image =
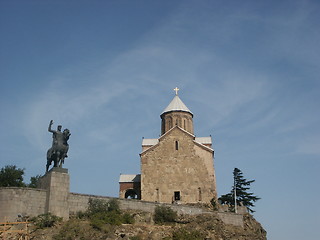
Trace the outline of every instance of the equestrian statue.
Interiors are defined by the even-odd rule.
[[[69,130],[68,129],[64,129],[61,133],[62,126],[60,125],[57,126],[57,130],[52,130],[51,128],[53,124],[53,120],[51,120],[49,124],[48,131],[52,133],[53,140],[52,142],[52,146],[47,152],[47,160],[46,171],[47,173],[52,162],[54,162],[54,167],[59,167],[61,168],[65,158],[68,157],[67,154],[69,147],[68,143],[66,142],[68,141],[71,134]]]

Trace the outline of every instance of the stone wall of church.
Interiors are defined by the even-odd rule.
[[[184,203],[199,203],[197,202],[209,203],[212,198],[216,198],[216,190],[213,162],[213,152],[200,146],[194,142],[194,138],[190,135],[177,128],[176,128],[159,139],[159,145],[141,154],[141,200],[165,203],[179,202]]]

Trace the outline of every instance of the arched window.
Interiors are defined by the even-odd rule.
[[[125,194],[125,198],[128,199],[137,199],[138,197],[138,196],[136,192],[134,189],[128,189]]]
[[[167,130],[170,130],[172,127],[172,119],[173,118],[169,117],[167,119]]]

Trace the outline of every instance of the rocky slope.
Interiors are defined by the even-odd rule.
[[[180,216],[176,223],[166,224],[160,225],[154,224],[151,213],[139,212],[134,212],[135,224],[123,224],[118,226],[104,225],[100,230],[96,229],[86,220],[73,218],[68,221],[60,223],[53,227],[49,228],[39,229],[34,226],[30,227],[30,239],[41,240],[73,240],[100,239],[149,240],[171,240],[195,240],[199,239],[214,240],[266,240],[266,232],[258,222],[249,214],[244,214],[244,227],[238,227],[224,224],[216,215],[209,215],[205,214],[196,216]],[[17,235],[8,237],[5,239],[18,239]]]

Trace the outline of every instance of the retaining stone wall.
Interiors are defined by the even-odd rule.
[[[24,188],[17,188],[12,187],[8,188],[0,188],[0,221],[15,221],[17,218],[17,214],[33,217],[46,212],[46,206],[47,190],[42,189]],[[136,200],[121,199],[110,197],[74,193],[70,193],[68,198],[69,214],[75,214],[80,211],[85,211],[88,206],[89,198],[108,201],[112,199],[117,199],[119,202],[121,210],[138,210],[148,212],[154,212],[155,207],[159,205],[164,205],[159,203]],[[194,215],[207,213],[208,214],[213,214],[204,209],[192,206],[181,205],[163,204],[170,207],[179,214],[183,214]],[[228,212],[218,212],[218,215],[224,223],[243,227],[243,214],[236,214]]]
[[[45,212],[46,198],[46,190],[40,189],[28,188],[6,187],[7,188],[0,187],[0,221],[16,221],[18,214],[25,216],[29,216],[31,217],[36,216]]]
[[[229,212],[228,213],[222,212],[218,212],[218,215],[221,220],[226,224],[228,224],[243,227],[244,223],[243,222],[243,215],[241,214],[237,214]]]
[[[80,194],[74,193],[70,193],[69,198],[69,208],[70,214],[74,214],[80,211],[84,211],[87,209],[89,200],[90,198],[95,199],[99,199],[107,201],[114,199],[118,200],[121,210],[139,210],[153,213],[156,206],[160,205],[160,203],[151,202],[136,200],[121,199],[94,195]],[[203,209],[197,207],[181,205],[164,204],[170,207],[179,214],[184,214],[195,215],[204,213],[208,212]]]
[[[83,194],[74,193],[70,193],[69,196],[69,210],[70,214],[75,214],[80,211],[86,211],[88,206],[89,199],[99,199],[107,201],[108,201],[114,198],[110,197],[108,197],[95,195]]]

